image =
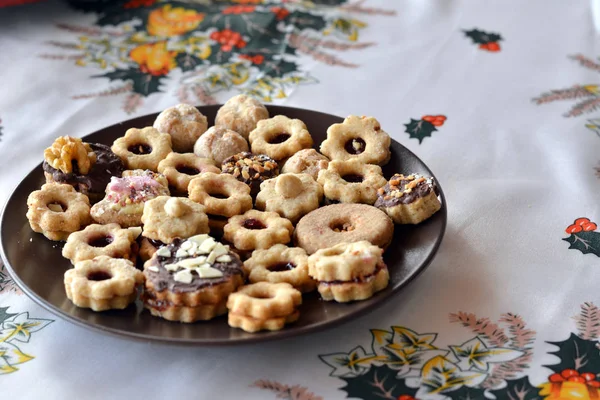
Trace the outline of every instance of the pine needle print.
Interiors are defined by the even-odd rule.
[[[600,179],[600,162],[596,168],[595,166],[595,172],[597,177]]]
[[[459,313],[451,313],[449,318],[451,323],[460,323],[465,327],[469,328],[473,332],[489,341],[493,346],[502,347],[509,341],[503,329],[496,324],[490,321],[489,318],[484,318],[478,319],[474,313],[457,312]]]
[[[126,97],[123,108],[126,113],[130,114],[136,111],[143,103],[143,101],[142,96],[136,93],[131,93]]]
[[[355,3],[341,7],[346,11],[350,12],[373,15],[381,15],[392,16],[396,15],[396,10],[386,10],[378,8],[366,7],[362,6],[366,0],[360,0]]]
[[[582,339],[589,340],[598,339],[600,336],[600,308],[590,302],[587,302],[582,305],[580,314],[574,317],[579,331],[579,335]]]
[[[512,337],[509,346],[519,349],[524,349],[530,347],[535,339],[536,332],[526,327],[526,324],[520,316],[510,313],[506,313],[501,316],[500,321],[507,324],[509,332]]]
[[[200,85],[193,85],[192,87],[192,91],[200,102],[203,104],[208,105],[213,105],[218,103],[216,99],[212,96]]]
[[[96,93],[77,95],[71,97],[74,99],[83,99],[100,97],[104,97],[116,95],[130,92],[132,88],[132,84],[130,82],[126,83],[126,84]]]
[[[593,61],[590,59],[580,54],[569,56],[570,60],[571,59],[579,62],[581,66],[590,69],[600,72],[600,63]]]
[[[297,40],[297,43],[302,43],[314,47],[319,47],[328,49],[341,51],[354,50],[358,50],[370,47],[376,44],[372,42],[358,43],[343,43],[331,40],[326,40],[308,37],[308,36],[294,34],[295,40]]]
[[[359,66],[357,64],[349,63],[333,55],[324,52],[319,50],[308,44],[308,42],[302,40],[302,37],[296,34],[291,34],[289,40],[290,46],[295,48],[302,53],[312,56],[312,58],[316,60],[332,66],[341,66],[351,68],[356,68]]]
[[[107,34],[114,37],[122,36],[123,33],[116,31],[105,30],[98,28],[90,27],[86,27],[69,24],[61,23],[56,25],[59,29],[74,33],[84,34],[90,36],[100,36],[103,34]]]
[[[65,49],[77,50],[81,48],[80,47],[77,43],[66,42],[52,41],[47,41],[46,44],[55,47]]]
[[[600,96],[592,99],[586,100],[577,104],[567,113],[564,115],[567,117],[579,116],[585,113],[589,113],[594,111],[600,108]]]
[[[179,102],[181,103],[188,104],[192,104],[188,94],[188,87],[184,85],[181,85],[177,91],[177,97]]]
[[[249,386],[272,391],[276,393],[276,398],[287,400],[323,400],[323,398],[308,391],[308,389],[298,385],[290,386],[275,381],[265,380],[258,380]]]
[[[583,86],[579,86],[577,85],[572,88],[555,90],[541,94],[539,97],[532,99],[538,105],[555,101],[561,100],[565,100],[578,99],[586,97],[592,97],[595,95]]]

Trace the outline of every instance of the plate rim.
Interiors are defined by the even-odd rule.
[[[379,299],[370,307],[366,307],[340,317],[320,323],[296,328],[292,330],[280,330],[281,334],[275,335],[257,333],[251,336],[234,339],[213,339],[169,338],[121,330],[92,323],[67,313],[38,295],[23,282],[8,261],[3,244],[3,240],[0,240],[0,256],[6,269],[15,283],[30,299],[43,308],[60,318],[80,327],[114,337],[139,342],[150,342],[168,345],[203,347],[212,346],[218,347],[235,346],[288,339],[329,329],[335,326],[340,326],[375,310],[379,308],[411,283],[428,268],[438,252],[446,232],[448,219],[446,198],[439,180],[425,162],[404,145],[392,138],[390,139],[395,142],[427,168],[438,185],[439,195],[441,199],[441,208],[438,212],[443,216],[441,230],[434,243],[432,249],[425,260],[421,263],[421,267],[408,276],[400,285],[386,292],[378,294]],[[8,205],[29,176],[39,169],[41,162],[28,172],[13,188],[11,194],[3,206],[0,216],[0,229],[4,224]],[[96,130],[80,137],[83,139],[102,131],[116,128],[126,122],[133,122],[159,113],[154,112],[119,122]],[[336,115],[303,108],[266,104],[267,108],[291,109],[297,111],[302,111],[343,118]],[[222,104],[210,105],[194,106],[200,110],[210,108],[219,108]]]

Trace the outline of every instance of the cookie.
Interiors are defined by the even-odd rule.
[[[173,192],[187,196],[189,183],[193,178],[197,177],[204,172],[209,172],[220,173],[220,168],[216,166],[214,161],[207,158],[203,158],[191,153],[178,153],[172,152],[163,160],[158,165],[158,172],[162,174],[167,178],[170,187]]]
[[[389,160],[391,156],[390,148],[391,142],[391,138],[386,132],[382,130],[378,121],[372,117],[360,117],[352,115],[344,119],[343,123],[334,124],[328,128],[326,141],[321,142],[320,151],[331,160],[339,160],[343,161],[354,160],[369,164],[385,165]]]
[[[232,156],[224,160],[221,167],[224,174],[230,174],[240,181],[248,185],[251,190],[250,195],[255,196],[260,190],[260,184],[266,180],[273,178],[279,174],[279,167],[277,162],[268,156],[261,154],[254,154],[247,152],[243,152]]]
[[[145,202],[141,220],[143,224],[143,229],[142,236],[151,239],[165,243],[171,243],[177,238],[185,239],[198,234],[207,234],[209,231],[208,222],[208,218],[204,211],[205,207],[187,198],[172,197],[166,196],[160,196]]]
[[[304,149],[297,152],[286,161],[281,170],[282,173],[295,173],[299,174],[301,173],[308,174],[313,177],[313,179],[317,180],[319,171],[327,169],[329,163],[329,159],[312,148],[310,149]]]
[[[95,311],[103,311],[111,309],[123,309],[135,301],[137,294],[137,286],[143,283],[144,279],[142,272],[136,269],[131,261],[123,259],[116,259],[105,256],[100,256],[93,259],[77,262],[73,268],[66,271],[64,277],[64,282],[67,298],[73,302],[77,307],[89,308]]]
[[[244,94],[240,94],[229,99],[218,111],[215,120],[215,126],[220,127],[234,131],[238,133],[247,139],[251,131],[255,129],[258,121],[269,118],[268,110],[257,100]]]
[[[389,272],[382,258],[383,250],[367,241],[360,241],[352,243],[341,243],[330,248],[320,249],[308,258],[308,269],[309,275],[319,282],[317,288],[323,299],[327,301],[333,300],[339,302],[345,302],[363,300],[372,297],[375,293],[384,289],[389,284]]]
[[[104,199],[94,205],[91,209],[91,215],[94,220],[101,224],[116,223],[123,227],[140,226],[145,202],[159,196],[169,196],[168,183],[165,177],[161,174],[155,173],[149,170],[124,171],[122,178],[112,178],[106,189],[106,195]]]
[[[194,146],[194,152],[197,156],[212,159],[220,166],[225,159],[239,153],[249,151],[248,143],[244,137],[237,132],[221,127],[216,126],[208,129],[196,142]]]
[[[361,204],[335,204],[322,207],[309,213],[298,222],[294,236],[295,241],[298,246],[304,248],[309,255],[320,249],[332,247],[340,243],[350,243],[365,240],[381,248],[385,248],[390,244],[393,237],[394,225],[391,219],[382,211],[372,206]]]
[[[292,223],[288,220],[281,217],[275,212],[264,212],[256,210],[249,210],[243,214],[231,217],[224,228],[224,239],[233,244],[235,248],[243,251],[259,249],[266,249],[276,244],[286,244],[290,242],[293,229]]]
[[[27,202],[28,209],[26,216],[29,222],[31,229],[35,232],[41,233],[50,240],[59,241],[67,240],[70,234],[79,230],[91,222],[90,213],[90,206],[89,199],[84,195],[75,191],[74,187],[68,184],[50,183],[46,183],[38,190],[31,193],[28,197]]]
[[[418,224],[429,218],[442,207],[437,195],[437,187],[432,177],[427,178],[418,174],[413,174],[406,176],[402,174],[395,174],[386,185],[378,190],[378,197],[374,205],[386,212],[396,224]]]
[[[264,154],[277,161],[287,159],[300,150],[309,148],[313,145],[313,140],[307,129],[305,124],[299,119],[291,119],[282,115],[278,115],[272,118],[259,121],[256,128],[249,134],[249,140],[252,152],[256,154]]]
[[[192,152],[195,143],[202,134],[206,131],[208,126],[207,119],[196,107],[186,104],[178,104],[178,105],[168,108],[159,114],[154,122],[153,127],[160,132],[170,135],[173,149],[175,152],[184,153]]]
[[[132,170],[141,169],[147,169],[155,172],[158,171],[158,165],[161,160],[165,159],[172,150],[171,143],[171,138],[167,133],[162,133],[151,127],[146,127],[142,129],[132,128],[127,130],[124,137],[120,137],[114,141],[111,150],[118,156],[119,156],[125,165],[126,169]]]
[[[347,203],[363,203],[372,205],[377,199],[377,190],[384,185],[386,181],[382,174],[381,166],[366,164],[356,160],[349,161],[331,161],[327,169],[319,172],[318,181],[323,187],[324,194],[327,199],[334,202]]]
[[[123,258],[135,262],[138,252],[138,245],[136,241],[141,232],[141,228],[122,228],[115,223],[105,225],[93,224],[80,231],[74,233],[70,235],[62,251],[62,255],[73,263],[85,260],[89,260],[99,256],[106,256],[112,258]]]
[[[256,198],[256,208],[260,210],[275,212],[281,216],[288,219],[294,224],[303,216],[309,212],[318,208],[323,196],[323,188],[310,175],[304,174],[282,174],[275,178],[265,181],[261,185],[261,189]]]
[[[237,289],[244,281],[241,261],[228,248],[207,235],[197,235],[185,240],[177,239],[171,244],[160,247],[154,255],[144,266],[144,274],[146,278],[143,299],[144,305],[152,314],[169,320],[189,323],[199,320],[208,320],[227,312],[225,305],[229,295]]]

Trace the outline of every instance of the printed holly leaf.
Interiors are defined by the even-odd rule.
[[[393,398],[398,398],[402,395],[406,395],[415,396],[417,390],[406,386],[404,379],[399,379],[395,376],[398,372],[386,366],[372,366],[365,374],[354,377],[342,377],[341,379],[345,381],[347,385],[339,390],[347,391],[347,397],[369,400],[377,400]]]
[[[541,400],[542,398],[539,394],[539,389],[530,384],[528,377],[524,377],[516,380],[507,380],[507,386],[501,389],[489,391],[495,396],[496,399],[507,399],[530,400]],[[454,395],[452,398],[455,399]]]
[[[463,370],[476,369],[482,371],[489,371],[489,363],[501,363],[513,360],[523,355],[523,352],[511,348],[493,347],[487,347],[483,341],[478,336],[458,346],[449,346],[454,355],[459,362],[456,364]]]
[[[15,313],[7,313],[6,310],[8,310],[9,307],[0,307],[0,324],[14,316],[18,314]]]
[[[565,369],[574,369],[580,373],[590,372],[596,374],[600,369],[600,350],[597,346],[597,341],[583,339],[572,332],[570,336],[567,340],[560,342],[547,342],[558,347],[558,350],[550,353],[558,357],[561,361],[557,364],[545,366],[555,372],[559,373]]]
[[[501,41],[502,37],[498,34],[492,33],[487,33],[478,29],[474,29],[469,31],[467,30],[463,31],[467,37],[471,38],[475,44],[483,44]]]
[[[600,257],[600,232],[592,231],[583,231],[572,234],[567,238],[562,239],[570,244],[569,249],[575,249],[580,251],[584,254],[590,253]]]
[[[97,78],[104,77],[110,79],[111,81],[116,80],[120,80],[124,81],[130,79],[135,74],[140,71],[136,68],[131,68],[127,69],[117,69],[114,71],[110,72],[100,75],[93,75],[92,78]]]
[[[294,25],[298,30],[302,31],[306,29],[312,29],[317,31],[321,31],[325,28],[327,23],[325,19],[321,16],[311,14],[306,12],[298,11],[293,11],[288,17],[288,21]]]
[[[30,341],[31,334],[42,329],[54,321],[53,320],[36,318],[30,318],[28,312],[24,312],[10,319],[4,321],[0,327],[0,338],[4,341],[17,341],[26,343]]]
[[[107,10],[119,8],[127,1],[125,0],[68,0],[69,6],[79,11],[86,12],[105,13]]]
[[[447,394],[447,396],[453,400],[476,400],[485,399],[485,389],[474,387],[463,386],[459,389],[454,391]],[[506,397],[497,397],[497,399],[503,399]]]
[[[13,372],[15,371],[14,365],[22,364],[34,358],[34,357],[22,352],[16,345],[9,343],[4,342],[0,342],[0,375],[3,374]]]
[[[101,77],[109,78],[111,80],[118,80],[125,81],[129,80],[133,83],[132,92],[145,96],[156,92],[160,92],[159,87],[162,77],[160,76],[155,76],[142,72],[136,68],[129,68],[128,70],[120,69],[100,75],[93,76],[94,78]]]
[[[105,9],[102,16],[97,19],[96,24],[102,26],[114,26],[137,19],[144,21],[144,22],[137,27],[145,28],[146,22],[150,13],[155,8],[136,8],[126,9],[122,7],[115,7],[111,9]]]
[[[221,51],[221,45],[217,43],[218,44],[211,45],[211,53],[206,59],[207,62],[212,65],[221,65],[227,63],[232,57],[234,53],[230,51]]]
[[[421,144],[425,137],[431,137],[433,132],[438,130],[432,123],[422,120],[415,120],[411,118],[411,121],[407,124],[405,124],[406,128],[405,132],[409,133],[410,138],[415,138],[419,140],[419,144]]]
[[[179,68],[184,72],[190,71],[194,70],[197,66],[205,64],[201,58],[196,57],[196,56],[185,53],[178,53],[175,58],[176,63]]]
[[[263,71],[265,75],[272,77],[282,77],[290,73],[299,71],[298,64],[283,60],[275,60],[266,63]]]
[[[439,397],[446,394],[460,389],[462,386],[475,387],[479,386],[486,378],[487,374],[475,371],[464,371],[460,369],[458,365],[454,363],[442,356],[437,356],[428,361],[422,368],[421,377],[421,384],[417,393],[417,398]]]
[[[374,354],[367,354],[362,346],[358,346],[347,353],[341,352],[322,355],[318,357],[326,364],[333,368],[333,370],[330,374],[330,376],[338,377],[352,375],[359,375],[365,372],[373,360],[377,358]]]

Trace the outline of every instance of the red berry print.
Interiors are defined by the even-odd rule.
[[[435,119],[435,117],[430,115],[427,115],[422,117],[422,120],[429,122],[433,122]]]
[[[282,20],[286,18],[290,13],[286,8],[278,7],[272,7],[271,10],[275,15],[277,20]]]
[[[586,223],[588,223],[591,221],[587,218],[579,218],[574,221],[575,226],[576,225],[578,225],[582,226]]]
[[[258,65],[262,64],[264,60],[264,56],[260,54],[254,55],[254,56],[246,54],[243,54],[239,56],[241,59],[245,59],[251,61],[253,64]]]
[[[573,369],[566,369],[561,372],[561,376],[566,379],[568,379],[572,377],[578,377],[579,375],[578,371],[577,371]]]
[[[496,52],[500,51],[500,45],[496,42],[492,42],[487,44],[487,50],[491,52]]]
[[[597,229],[597,224],[592,222],[589,222],[582,225],[583,230],[587,232],[593,231]]]
[[[562,382],[565,380],[559,373],[555,373],[549,376],[549,382],[553,383],[557,383]]]
[[[255,6],[254,6],[235,5],[237,6],[231,6],[226,8],[221,12],[224,14],[236,14],[251,13],[255,11]]]
[[[585,379],[585,380],[589,382],[590,381],[594,381],[596,377],[596,375],[592,373],[582,373],[580,376]]]
[[[413,396],[409,395],[401,395],[399,396],[398,396],[397,400],[415,400],[415,398]]]
[[[245,47],[247,43],[242,38],[240,33],[233,31],[229,29],[223,29],[225,30],[212,32],[209,38],[221,44],[221,50],[226,52],[231,51],[234,47],[241,48]]]
[[[599,382],[595,380],[587,382],[587,385],[594,388],[600,388],[600,382]]]
[[[583,226],[573,224],[568,227],[567,226],[566,232],[567,234],[571,234],[580,232],[583,230]]]
[[[585,379],[579,376],[573,376],[569,378],[568,377],[568,382],[574,382],[581,383],[585,383]]]

